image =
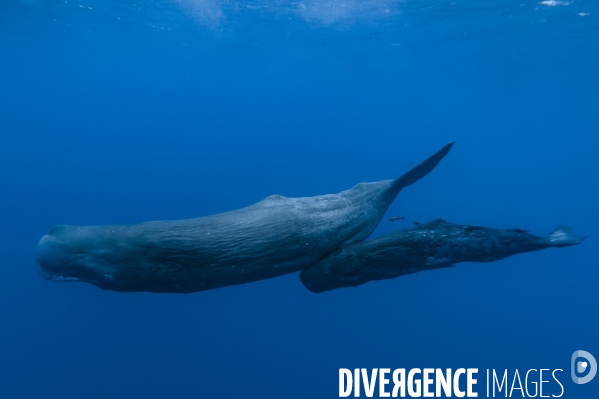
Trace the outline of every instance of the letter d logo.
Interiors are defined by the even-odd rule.
[[[595,377],[597,370],[597,363],[594,357],[588,352],[581,350],[577,350],[579,351],[574,352],[571,359],[571,375],[574,383],[579,384],[585,384],[591,381]],[[576,373],[581,374],[587,370],[590,365],[590,369],[587,375],[583,377],[578,377]]]

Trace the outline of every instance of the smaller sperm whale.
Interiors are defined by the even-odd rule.
[[[546,237],[535,236],[522,229],[498,229],[449,223],[439,219],[428,223],[422,224],[384,235],[375,239],[351,245],[341,249],[302,270],[300,277],[302,282],[310,291],[318,293],[344,287],[354,287],[372,280],[382,280],[427,270],[450,267],[461,262],[490,262],[503,259],[514,254],[540,250],[551,247],[562,247],[580,244],[584,239],[565,226],[560,226]]]

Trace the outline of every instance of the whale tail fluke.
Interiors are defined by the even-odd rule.
[[[563,225],[559,225],[556,229],[543,239],[547,246],[556,247],[562,247],[576,245],[580,244],[587,237],[582,237],[574,232],[570,227]]]
[[[393,182],[389,192],[393,199],[403,188],[411,185],[431,172],[437,165],[448,153],[454,144],[454,142],[451,142],[423,162],[404,174]]]

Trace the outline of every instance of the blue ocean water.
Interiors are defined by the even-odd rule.
[[[566,398],[593,398],[599,393],[599,381],[577,386],[570,379],[570,355],[580,348],[599,356],[598,236],[599,204],[599,6],[591,0],[558,1],[302,0],[297,1],[145,0],[1,0],[0,5],[0,185],[2,275],[0,287],[0,398],[338,398],[338,368],[479,367],[481,384],[485,369],[560,369]],[[430,175],[402,192],[387,214],[406,216],[405,222],[382,222],[374,236],[435,218],[499,228],[521,227],[542,236],[562,222],[589,237],[581,246],[524,254],[489,264],[472,263],[319,294],[309,293],[295,275],[188,295],[108,292],[90,285],[46,282],[38,276],[34,255],[37,240],[57,224],[121,224],[202,216],[243,207],[270,195],[305,196],[338,192],[361,182],[395,178],[450,141],[457,142],[452,151]]]

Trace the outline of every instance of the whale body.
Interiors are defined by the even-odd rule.
[[[539,250],[551,247],[563,247],[580,244],[583,239],[565,226],[560,226],[546,237],[539,237],[520,229],[498,229],[449,223],[439,219],[430,222],[384,235],[374,239],[345,247],[302,270],[300,277],[302,282],[310,291],[318,293],[344,287],[354,287],[373,280],[383,280],[427,270],[449,267],[461,262],[490,262],[503,259],[514,254]]]
[[[186,293],[245,283],[299,271],[331,253],[352,244],[363,241],[373,232],[391,203],[401,190],[428,174],[452,148],[451,142],[419,165],[397,179],[359,184],[348,190],[335,194],[301,198],[290,198],[274,195],[248,207],[216,215],[184,220],[148,222],[134,225],[96,226],[57,226],[41,239],[37,247],[36,256],[41,276],[49,280],[87,282],[104,289],[124,292],[139,291]]]

